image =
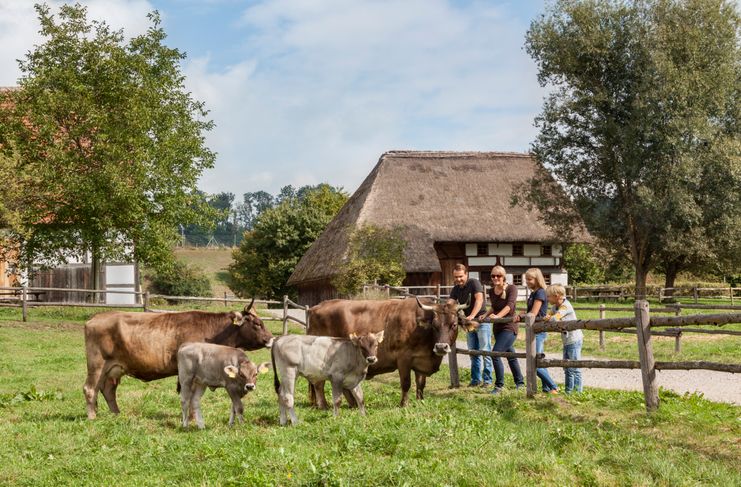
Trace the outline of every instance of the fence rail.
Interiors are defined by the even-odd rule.
[[[449,355],[451,363],[451,387],[455,388],[460,387],[457,359],[457,354],[502,357],[526,358],[527,397],[533,397],[537,391],[536,369],[552,367],[585,368],[641,369],[642,380],[647,411],[651,412],[659,407],[658,389],[656,375],[656,370],[709,370],[733,373],[741,373],[741,364],[732,364],[703,361],[658,362],[654,360],[651,336],[673,336],[678,337],[687,332],[732,335],[739,336],[741,332],[733,330],[720,330],[688,328],[693,325],[712,325],[720,327],[732,323],[741,323],[741,312],[718,314],[705,314],[682,316],[659,316],[650,314],[648,301],[640,300],[635,302],[633,318],[604,318],[593,320],[553,321],[536,321],[532,313],[525,316],[526,338],[524,353],[489,352],[457,349],[455,345]],[[536,354],[535,334],[545,331],[567,331],[576,329],[623,332],[637,335],[639,360],[573,360],[547,359],[541,354]],[[670,326],[675,327],[660,331],[651,328],[661,328]],[[511,318],[506,318],[498,321],[508,322]]]

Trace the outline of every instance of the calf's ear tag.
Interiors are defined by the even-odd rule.
[[[238,372],[236,367],[232,365],[229,365],[224,368],[224,372],[226,373],[228,377],[233,378],[237,377],[237,372]]]

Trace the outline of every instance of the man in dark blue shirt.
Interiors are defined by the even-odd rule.
[[[466,323],[471,325],[472,330],[467,332],[467,344],[469,350],[476,350],[491,351],[491,323],[480,323],[486,313],[484,289],[480,281],[469,277],[465,264],[456,264],[453,272],[454,286],[449,297],[457,300],[460,304],[469,303],[468,307],[464,310]],[[470,387],[481,386],[491,386],[493,365],[492,357],[484,356],[483,375],[481,369],[481,356],[471,356],[471,378]]]

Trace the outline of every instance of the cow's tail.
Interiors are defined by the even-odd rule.
[[[274,374],[274,387],[276,394],[279,394],[280,386],[280,381],[278,376],[278,372],[276,367],[275,358],[275,342],[271,348],[271,358],[272,366]]]

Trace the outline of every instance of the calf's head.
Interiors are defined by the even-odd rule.
[[[435,337],[435,342],[432,352],[439,356],[443,356],[451,351],[451,345],[455,340],[457,336],[457,328],[459,321],[458,312],[468,306],[468,304],[460,304],[455,300],[449,299],[444,303],[434,304],[430,305],[421,303],[417,297],[416,299],[421,316],[420,315],[417,321],[420,326],[432,329]]]
[[[358,348],[358,349],[365,359],[368,364],[374,364],[377,360],[377,352],[378,346],[383,340],[384,332],[383,330],[375,334],[371,333],[366,335],[359,336],[353,333],[349,337],[354,346]]]
[[[257,366],[246,358],[239,361],[238,366],[228,365],[223,369],[227,377],[226,384],[227,388],[236,390],[242,396],[256,388],[257,374],[266,372],[270,369],[270,365],[267,361]]]
[[[234,347],[249,350],[253,350],[265,347],[271,348],[274,339],[273,335],[266,327],[253,308],[254,299],[244,308],[243,312],[232,312],[232,322],[237,331],[237,335]]]

